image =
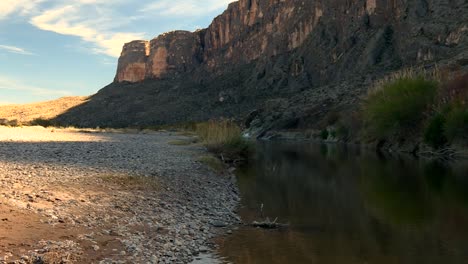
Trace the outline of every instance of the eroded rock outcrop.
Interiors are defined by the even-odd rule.
[[[119,60],[117,73],[115,81],[120,82],[139,82],[145,79],[157,79],[169,74],[181,74],[192,70],[201,63],[201,41],[198,33],[194,33],[186,31],[175,31],[161,35],[150,41],[135,41],[125,44],[121,56]]]
[[[117,74],[115,80],[119,82],[125,81],[132,82],[138,82],[144,80],[146,77],[146,70],[147,58],[149,55],[149,41],[137,40],[139,41],[133,41],[124,45],[123,50],[119,59]]]
[[[197,66],[201,63],[201,42],[198,33],[194,33],[186,31],[173,31],[160,36],[150,41],[150,48],[146,74],[147,78],[160,78],[168,74],[180,74],[192,71]]]
[[[230,4],[227,10],[221,15],[214,19],[211,25],[206,29],[195,32],[177,31],[166,33],[157,37],[150,42],[149,52],[142,52],[143,41],[127,43],[124,47],[117,72],[116,81],[138,82],[146,78],[155,79],[169,75],[189,72],[201,65],[213,71],[227,64],[238,63],[248,63],[262,56],[273,56],[300,47],[318,23],[323,14],[320,0],[311,3],[304,1],[266,0],[243,0]],[[141,79],[142,62],[145,62],[146,76]]]

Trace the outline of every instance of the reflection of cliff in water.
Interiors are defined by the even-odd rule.
[[[467,163],[443,164],[412,159],[378,157],[370,154],[338,147],[284,143],[267,143],[259,145],[256,164],[241,171],[239,177],[239,184],[242,192],[244,208],[240,211],[245,221],[257,220],[261,218],[258,208],[264,203],[264,215],[273,219],[278,217],[280,222],[290,222],[290,230],[276,231],[267,231],[256,229],[246,229],[238,231],[221,243],[223,254],[236,263],[463,263],[468,257],[468,195]]]

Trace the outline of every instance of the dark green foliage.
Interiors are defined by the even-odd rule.
[[[329,133],[327,129],[323,129],[320,134],[321,139],[325,140],[328,139],[329,135]]]
[[[343,139],[347,139],[349,137],[349,133],[350,133],[348,128],[345,126],[340,124],[337,129],[336,133],[339,138]]]
[[[401,77],[383,84],[378,90],[369,96],[364,105],[364,115],[369,129],[378,136],[383,136],[389,133],[393,132],[397,129],[404,129],[409,127],[413,127],[423,119],[423,115],[426,110],[434,100],[437,92],[437,82],[420,77]]]
[[[445,117],[441,114],[437,114],[430,119],[428,124],[425,129],[424,134],[424,141],[428,144],[437,149],[442,147],[443,146],[447,143],[447,139],[444,132],[444,128],[446,121]]]
[[[468,110],[466,106],[460,103],[454,103],[450,106],[450,110],[446,116],[446,121],[444,127],[445,135],[450,142],[457,138],[462,138],[466,136],[468,132]]]

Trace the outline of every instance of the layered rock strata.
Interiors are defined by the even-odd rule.
[[[230,4],[227,10],[215,19],[208,28],[194,32],[180,31],[169,32],[157,37],[150,42],[138,41],[128,43],[124,47],[117,72],[116,81],[140,82],[144,79],[158,79],[167,76],[189,73],[201,66],[209,72],[222,72],[226,65],[235,65],[246,64],[258,59],[274,57],[302,47],[307,39],[311,39],[316,44],[310,50],[324,49],[318,51],[314,59],[334,64],[342,60],[347,60],[351,52],[360,52],[359,68],[372,66],[384,60],[394,64],[400,64],[404,61],[414,63],[437,60],[446,55],[449,46],[456,46],[467,37],[468,27],[466,15],[459,17],[458,23],[442,19],[457,9],[466,9],[467,1],[459,0],[450,1],[436,0],[335,0],[330,1],[320,0],[241,0]],[[359,41],[366,41],[370,45],[359,51],[352,51]]]

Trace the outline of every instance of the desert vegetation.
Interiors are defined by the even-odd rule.
[[[463,143],[467,141],[468,123],[468,109],[466,104],[468,99],[468,74],[442,77],[437,71],[430,73],[411,71],[397,74],[380,82],[369,94],[363,105],[362,113],[364,122],[364,134],[369,137],[378,138],[386,138],[394,136],[420,138],[428,145],[437,150],[445,148],[455,143]]]
[[[242,128],[232,120],[224,119],[220,120],[212,120],[197,124],[195,130],[202,142],[207,148],[211,152],[221,157],[223,161],[228,162],[232,161],[233,162],[245,160],[246,158],[252,150],[252,146],[242,135]]]

